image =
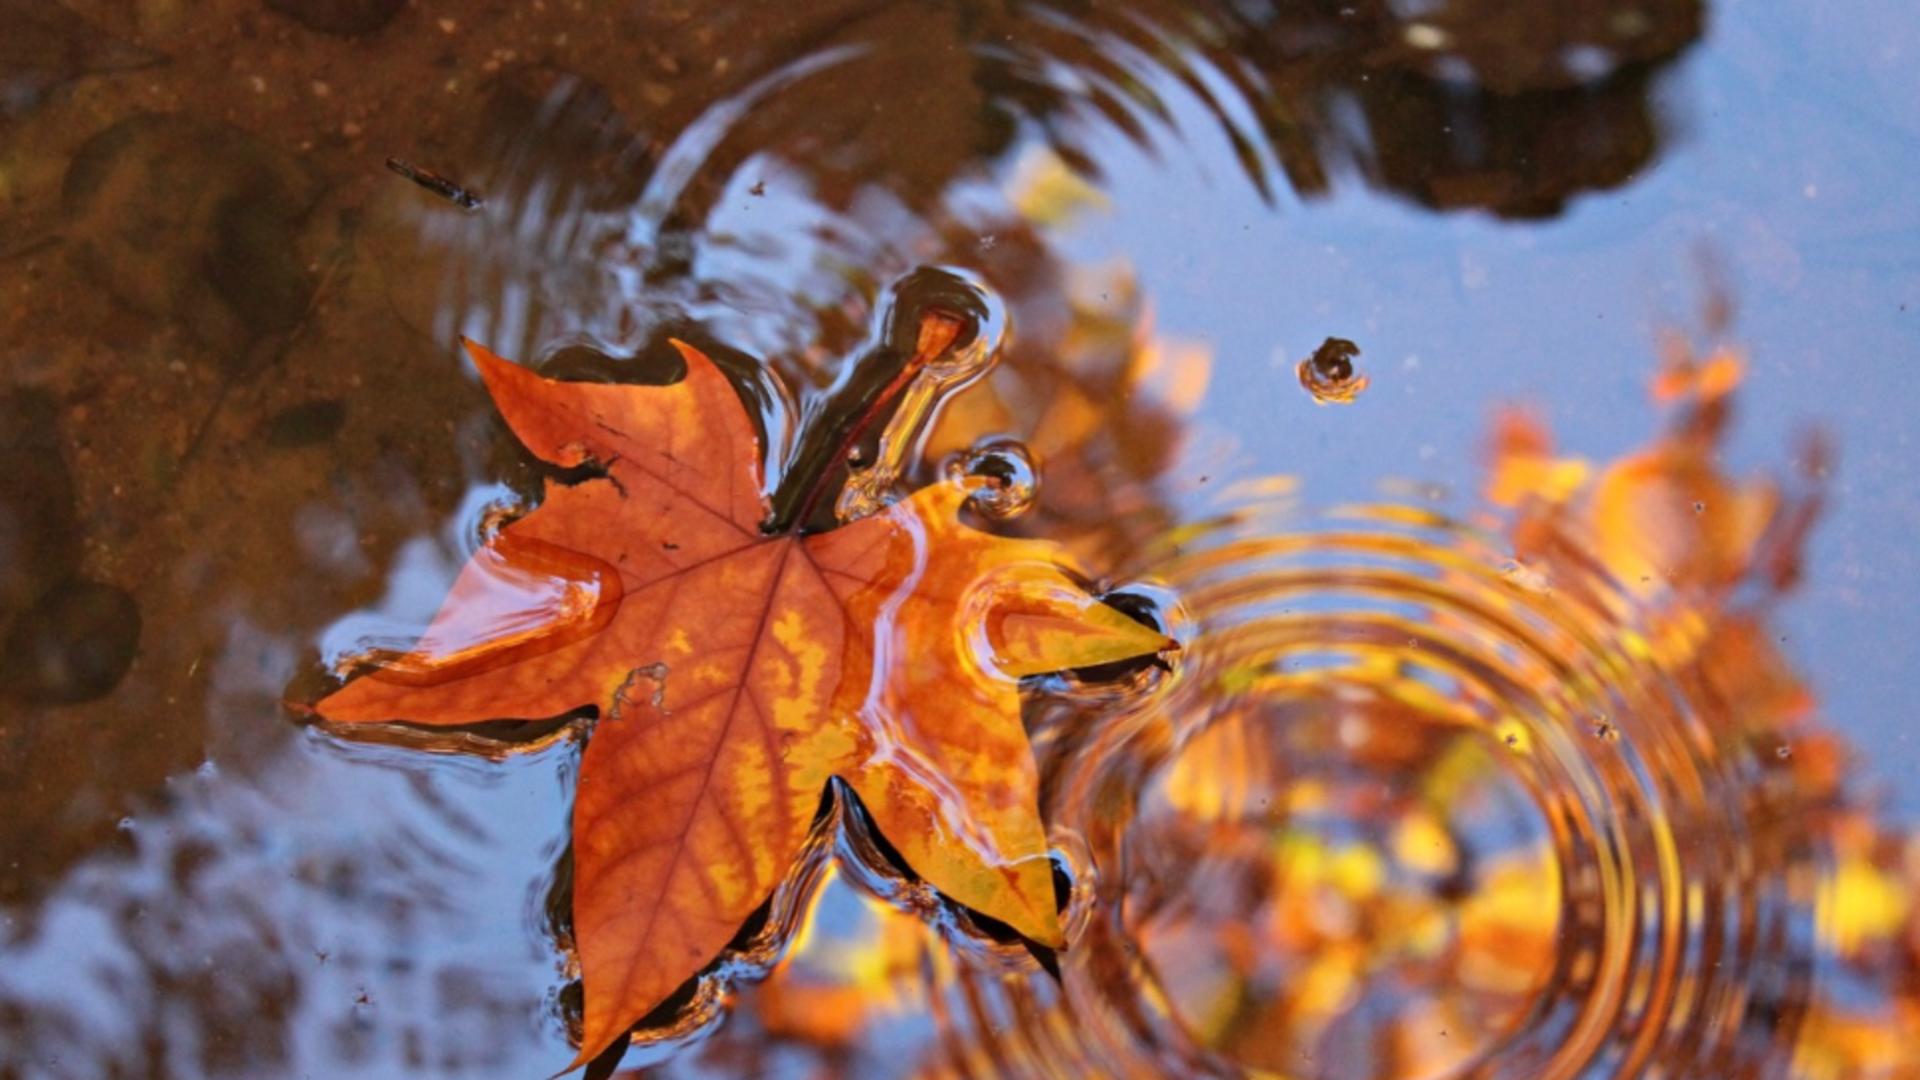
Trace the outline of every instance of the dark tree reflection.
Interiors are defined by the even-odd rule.
[[[702,29],[738,48],[726,84],[737,90],[761,75],[844,50],[831,78],[801,81],[744,119],[726,143],[735,159],[773,148],[817,174],[827,201],[841,202],[853,186],[882,181],[913,203],[935,198],[954,176],[1037,135],[1077,169],[1099,176],[1098,141],[1113,131],[1159,154],[1184,152],[1173,130],[1176,93],[1192,96],[1225,134],[1248,177],[1271,197],[1283,185],[1307,197],[1328,193],[1345,174],[1437,209],[1478,208],[1516,218],[1550,216],[1582,192],[1615,187],[1654,162],[1664,133],[1651,92],[1653,76],[1701,36],[1704,0],[1577,0],[1549,5],[1503,0],[1228,2],[1022,0],[919,6],[864,1],[807,5],[772,18],[750,5],[719,6]],[[694,192],[682,215],[699,220],[701,198]],[[727,175],[728,148],[714,157],[715,176]],[[893,103],[883,111],[868,106],[881,96]]]

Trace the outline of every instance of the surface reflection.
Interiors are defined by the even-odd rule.
[[[528,935],[534,879],[564,837],[565,797],[552,754],[521,760],[506,772],[452,766],[430,773],[400,766],[400,752],[366,747],[347,754],[304,738],[252,777],[236,776],[212,762],[165,781],[117,824],[115,856],[81,865],[32,908],[10,912],[0,927],[8,964],[0,988],[0,1063],[24,1076],[279,1075],[308,1071],[392,1074],[398,1070],[535,1072],[553,1022],[541,1019],[553,960]],[[243,722],[272,711],[297,658],[289,648],[262,647],[261,628],[235,625],[229,655],[208,672],[210,713],[217,723]]]
[[[436,342],[460,331],[517,356],[571,337],[627,353],[659,322],[690,317],[731,344],[805,367],[848,350],[866,319],[845,304],[874,301],[878,285],[920,263],[999,264],[992,283],[1008,294],[1033,277],[1031,224],[1058,224],[1059,205],[1007,206],[981,183],[1005,168],[1061,168],[1081,180],[1078,194],[1063,180],[1030,197],[1094,199],[1116,139],[1158,158],[1186,153],[1191,123],[1213,125],[1265,199],[1327,195],[1342,177],[1358,178],[1437,209],[1478,208],[1513,217],[1553,216],[1578,194],[1622,184],[1654,162],[1663,137],[1652,79],[1700,35],[1699,0],[1583,0],[1540,15],[1514,5],[1461,2],[1421,6],[1417,16],[1392,5],[1195,5],[1144,1],[1124,4],[822,4],[771,18],[753,5],[714,5],[679,31],[730,48],[710,69],[689,67],[673,87],[599,80],[547,67],[515,67],[494,80],[461,150],[459,182],[487,194],[479,214],[432,213],[397,197],[384,207],[401,239],[383,262],[411,262],[393,307]],[[648,128],[632,118],[676,109],[688,99],[705,104],[680,127]]]
[[[1433,208],[1477,207],[1520,217],[1555,213],[1574,194],[1621,183],[1656,154],[1661,126],[1649,98],[1649,74],[1698,38],[1703,12],[1699,0],[1584,0],[1540,12],[1523,5],[1456,0],[1439,3],[1184,4],[1147,1],[1109,5],[1047,2],[957,5],[944,18],[920,20],[890,5],[850,3],[814,10],[793,33],[762,45],[737,12],[717,16],[724,29],[785,61],[799,41],[814,49],[846,44],[864,48],[845,76],[857,84],[912,88],[914,102],[884,134],[819,94],[805,102],[804,147],[861,147],[865,158],[834,153],[834,165],[856,176],[898,176],[901,190],[938,190],[942,164],[1006,153],[1030,130],[1079,171],[1099,176],[1097,143],[1112,130],[1155,152],[1173,152],[1175,98],[1190,95],[1225,133],[1242,170],[1265,193],[1323,194],[1343,175],[1355,175]],[[779,118],[767,117],[748,139],[753,146],[781,145]],[[910,51],[891,44],[909,35],[918,43]]]
[[[1913,1069],[1916,849],[1867,788],[1912,757],[1897,724],[1913,627],[1898,600],[1913,569],[1903,472],[1915,215],[1897,196],[1914,160],[1907,9],[1877,0],[1842,15],[1698,0],[1034,2],[474,6],[388,0],[0,0],[0,670],[0,1073],[34,1075],[537,1075],[566,1058],[564,963],[542,908],[559,882],[572,753],[555,739],[500,762],[316,741],[284,714],[350,648],[417,632],[497,510],[538,487],[456,357],[461,332],[569,375],[646,376],[674,334],[716,355],[780,447],[876,344],[891,285],[918,265],[963,267],[1003,296],[1013,333],[1002,365],[940,412],[906,482],[983,469],[1032,503],[995,529],[1068,541],[1087,562],[1152,572],[1177,587],[1209,658],[1118,719],[1089,730],[1090,703],[1041,715],[1081,940],[1052,980],[1024,945],[994,938],[857,845],[838,850],[785,958],[713,1003],[722,1021],[654,1047],[671,1075],[991,1074],[1032,1061],[1404,1076],[1485,1067],[1553,1021],[1573,1046],[1665,1060],[1678,1039],[1805,1077],[1896,1076]],[[1579,446],[1609,446],[1611,374],[1590,335],[1672,299],[1615,288],[1716,229],[1761,295],[1760,446],[1816,406],[1867,470],[1845,539],[1801,557],[1829,455],[1811,443],[1774,489],[1728,479],[1723,365],[1671,370],[1680,417],[1645,453],[1603,466],[1562,456],[1524,413],[1498,420],[1486,520],[1386,509],[1315,516],[1269,474],[1339,470],[1355,445],[1449,453],[1448,417],[1479,415],[1487,375],[1551,391]],[[1372,387],[1351,408],[1312,410],[1291,375],[1308,346],[1335,333],[1361,342]],[[384,170],[397,156],[481,196],[469,211]],[[1814,686],[1834,700],[1865,764],[1819,719]],[[1374,491],[1378,457],[1315,501]],[[1799,581],[1825,605],[1804,617],[1778,603]],[[1415,308],[1391,348],[1370,333]]]
[[[1056,842],[1076,871],[1060,978],[949,918],[928,922],[883,883],[823,900],[766,986],[741,998],[762,1027],[718,1034],[684,1065],[688,1074],[780,1059],[821,1071],[907,1042],[886,1075],[1279,1075],[1337,1077],[1738,1075],[1899,1076],[1911,1065],[1916,930],[1914,840],[1877,820],[1848,746],[1821,723],[1816,699],[1781,654],[1771,621],[1822,495],[1826,459],[1807,453],[1798,476],[1733,480],[1712,463],[1744,362],[1727,350],[1698,362],[1678,351],[1655,385],[1673,414],[1648,448],[1599,467],[1549,452],[1543,427],[1507,416],[1496,425],[1487,496],[1501,513],[1463,523],[1411,504],[1371,504],[1313,516],[1289,508],[1291,484],[1275,481],[1231,496],[1213,522],[1170,536],[1153,566],[1182,600],[1186,667],[1148,701],[1130,704],[1102,691],[1040,717]]]

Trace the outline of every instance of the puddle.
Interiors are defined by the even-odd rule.
[[[1183,641],[1179,664],[1037,682],[1028,704],[1073,947],[1043,957],[898,875],[857,814],[811,845],[805,889],[626,1060],[673,1076],[1007,1074],[1025,1070],[1358,1077],[1769,1074],[1869,1078],[1912,1070],[1916,859],[1907,683],[1914,664],[1910,358],[1920,341],[1920,211],[1904,193],[1920,159],[1911,19],[1891,0],[1829,15],[1779,1],[1587,0],[1534,20],[1492,4],[1059,3],[480,9],[392,0],[1,3],[0,191],[0,1072],[24,1075],[544,1075],[568,1060],[580,1002],[554,900],[571,889],[567,825],[580,748],[564,725],[362,743],[325,736],[296,716],[352,653],[410,645],[469,556],[541,493],[544,472],[505,432],[458,348],[461,334],[558,377],[656,383],[678,378],[676,338],[713,355],[752,411],[769,468],[839,448],[816,438],[885,359],[913,352],[888,316],[902,283],[977,285],[1002,353],[990,370],[958,372],[914,439],[865,438],[846,467],[865,477],[818,525],[930,483],[967,483],[982,528],[1058,541]],[[1736,397],[1712,364],[1660,368],[1661,334],[1699,323],[1747,351]],[[596,602],[560,572],[514,626]]]

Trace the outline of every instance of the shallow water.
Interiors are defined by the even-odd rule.
[[[307,727],[283,702],[312,700],[343,656],[415,636],[504,508],[537,498],[540,474],[499,425],[456,345],[460,334],[569,378],[656,378],[672,336],[707,348],[755,403],[773,463],[804,456],[884,344],[888,303],[921,267],[951,267],[1004,303],[1009,346],[983,381],[948,395],[905,480],[937,483],[952,455],[1012,439],[1031,456],[1033,507],[995,528],[1052,539],[1158,603],[1189,648],[1171,673],[1037,689],[1030,708],[1054,840],[1075,878],[1059,975],[890,871],[854,816],[815,853],[819,898],[774,920],[786,951],[736,958],[679,1030],[628,1055],[677,1076],[1261,1073],[1296,1076],[1902,1076],[1920,1072],[1920,845],[1904,677],[1918,662],[1908,364],[1920,339],[1920,26],[1897,0],[1816,9],[1779,0],[1580,0],[1545,16],[1492,3],[746,3],[621,8],[338,0],[1,0],[0,177],[0,1075],[546,1075],[570,1058],[566,957],[556,940],[576,742],[368,744]],[[1668,334],[1745,350],[1738,389],[1649,396]],[[446,179],[472,206],[388,170],[389,157]],[[1774,477],[1782,497],[1762,540],[1753,477]],[[1562,502],[1577,457],[1610,494]],[[1334,337],[1357,345],[1351,373],[1311,360]]]

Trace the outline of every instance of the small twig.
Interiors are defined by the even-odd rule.
[[[416,167],[398,158],[388,158],[385,165],[389,170],[446,199],[462,209],[471,212],[479,209],[483,204],[482,197],[455,182],[430,171]]]

